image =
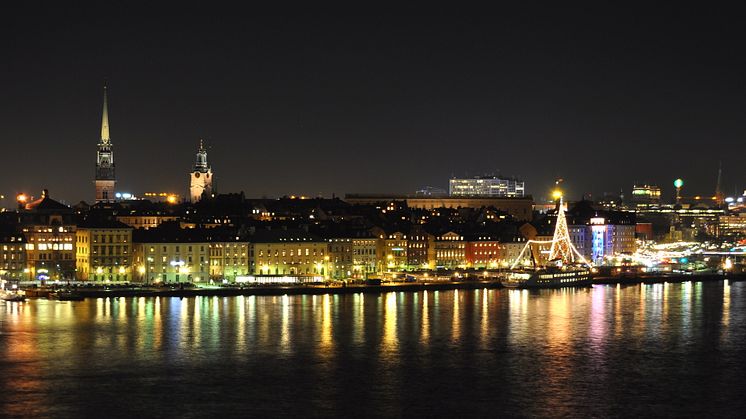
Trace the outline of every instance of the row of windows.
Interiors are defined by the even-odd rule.
[[[39,243],[36,245],[32,243],[28,243],[26,246],[26,250],[32,250],[36,249],[41,251],[52,250],[73,250],[73,246],[72,243]]]
[[[118,246],[120,245],[114,246],[97,246],[93,245],[92,248],[92,253],[95,254],[107,255],[105,254],[113,255],[128,254],[128,246]]]
[[[1,265],[0,266],[2,266],[4,270],[12,270],[24,268],[26,266],[22,263],[18,263],[12,262],[10,263],[5,263]]]
[[[93,233],[92,238],[93,243],[98,243],[100,239],[100,243],[128,243],[128,235],[115,234],[108,234],[110,235],[103,234],[99,235]],[[82,236],[78,236],[79,238]]]
[[[178,246],[174,246],[174,252],[179,254],[181,247],[177,245]],[[168,246],[162,246],[162,252],[167,254],[168,250]],[[187,246],[187,252],[192,252],[193,250],[193,246],[189,245],[191,246]],[[149,250],[150,254],[155,252],[155,247],[151,246]],[[200,252],[204,252],[205,250],[204,246],[199,246]]]
[[[370,248],[366,249],[354,249],[353,251],[353,255],[375,255],[376,253],[376,249],[374,248]]]
[[[231,259],[225,259],[221,265],[221,260],[212,260],[211,265],[216,266],[233,264],[234,265],[245,265],[246,263],[246,259],[244,258],[233,258],[231,264]]]
[[[303,253],[305,253],[305,256],[317,256],[317,250],[314,248],[312,253],[307,247],[306,249],[298,249],[297,256],[303,256]],[[284,248],[282,251],[276,250],[274,252],[274,256],[287,256],[287,252]],[[289,256],[295,256],[296,254],[295,249],[289,249]],[[259,257],[266,255],[264,250],[259,250]],[[272,256],[272,251],[268,249],[266,253],[267,256]],[[319,249],[318,255],[323,256],[325,251]]]
[[[38,255],[38,259],[41,260],[61,260],[59,259],[67,260],[71,260],[73,259],[71,254],[67,253],[60,254],[58,253],[39,253]]]

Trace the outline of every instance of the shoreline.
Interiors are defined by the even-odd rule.
[[[445,291],[462,289],[467,290],[487,288],[504,288],[498,280],[473,280],[454,282],[400,283],[387,285],[312,286],[265,286],[249,287],[181,288],[101,287],[92,288],[76,287],[70,289],[85,298],[130,297],[177,297],[216,296],[221,297],[244,296],[321,295],[327,294],[342,295],[359,293],[374,294],[393,292]],[[593,279],[592,285],[627,285],[692,282],[709,282],[725,280],[734,281],[746,281],[746,273],[739,274],[677,275],[653,275],[598,277]],[[24,290],[28,298],[47,298],[49,293],[56,290],[51,288],[31,288]]]

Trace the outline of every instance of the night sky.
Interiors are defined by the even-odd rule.
[[[252,197],[298,194],[331,196],[352,192],[408,193],[427,185],[446,188],[449,176],[497,173],[524,178],[529,192],[538,198],[546,195],[556,177],[562,177],[571,197],[630,189],[634,182],[658,182],[671,197],[674,177],[685,178],[684,195],[714,193],[718,161],[722,160],[725,193],[746,187],[746,47],[744,10],[688,8],[673,3],[670,9],[622,9],[606,5],[580,9],[527,7],[466,14],[451,9],[342,10],[328,11],[234,10],[212,6],[147,9],[118,8],[113,3],[104,8],[46,8],[35,3],[27,10],[4,9],[0,34],[0,136],[4,156],[0,192],[7,196],[49,188],[53,197],[67,202],[92,201],[96,144],[99,140],[103,82],[108,79],[110,123],[120,192],[171,191],[187,194],[188,178],[199,138],[206,138],[220,193],[242,191]]]

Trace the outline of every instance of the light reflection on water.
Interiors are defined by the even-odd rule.
[[[41,300],[0,305],[0,402],[4,415],[96,416],[102,408],[116,408],[120,414],[152,414],[167,407],[168,416],[193,415],[206,411],[234,415],[431,415],[479,415],[564,416],[736,414],[742,398],[736,389],[746,386],[743,362],[746,348],[745,289],[743,283],[684,283],[533,291],[519,290],[488,290],[307,296],[159,298],[108,298],[73,303]]]

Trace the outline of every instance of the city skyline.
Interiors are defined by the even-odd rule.
[[[68,9],[60,19],[51,8],[32,22],[23,10],[9,28],[8,64],[1,69],[5,96],[0,110],[7,118],[0,128],[8,155],[29,157],[9,159],[6,169],[15,175],[0,179],[0,193],[11,196],[20,191],[36,194],[44,187],[64,202],[93,201],[92,181],[101,114],[101,85],[109,80],[111,135],[117,157],[117,189],[126,192],[167,191],[187,195],[196,142],[205,138],[221,192],[245,192],[247,196],[324,195],[361,192],[410,193],[426,185],[446,189],[449,177],[497,172],[526,180],[526,192],[543,199],[556,178],[565,178],[569,197],[631,190],[634,183],[658,184],[666,198],[673,197],[672,179],[685,179],[684,194],[705,195],[714,193],[719,160],[723,165],[723,189],[727,195],[742,193],[744,170],[737,162],[744,146],[742,61],[730,53],[742,30],[727,11],[699,14],[695,9],[679,9],[674,17],[666,10],[648,10],[645,16],[599,8],[576,14],[568,10],[505,10],[505,17],[476,18],[433,14],[405,16],[315,15],[312,23],[303,17],[260,14],[241,20],[186,8],[178,11],[177,18],[164,23],[161,10],[145,18],[104,8],[78,14]],[[598,32],[598,41],[577,38]],[[90,18],[98,13],[108,16],[103,22]]]

